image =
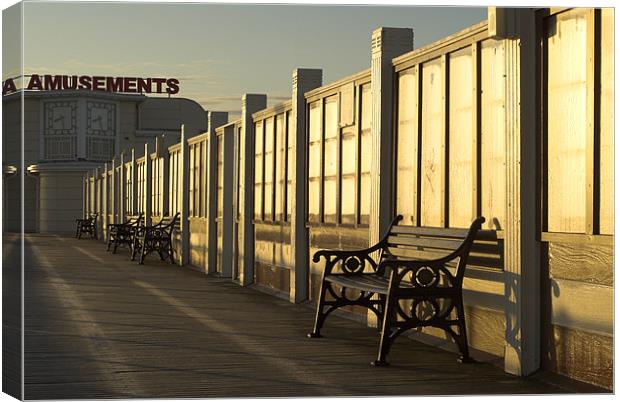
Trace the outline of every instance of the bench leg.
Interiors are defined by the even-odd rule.
[[[168,243],[168,252],[171,264],[175,264],[173,254],[173,250],[171,242],[171,239]]]
[[[459,334],[454,338],[459,348],[460,355],[457,361],[461,363],[471,363],[476,362],[469,356],[468,343],[466,329],[465,314],[462,300],[462,296],[461,298],[456,306],[458,317],[458,326]]]
[[[134,261],[135,259],[136,254],[139,247],[137,238],[135,238],[133,243],[131,255],[131,261]]]
[[[325,305],[326,283],[324,279],[322,281],[319,297],[315,320],[314,328],[312,332],[308,334],[308,338],[322,338],[320,331],[323,325],[326,316],[323,311]]]
[[[382,309],[383,313],[383,320],[381,330],[381,334],[378,357],[371,365],[377,367],[388,366],[387,356],[394,339],[392,336],[392,320],[395,316],[394,312],[395,304],[399,301],[392,295],[388,295],[385,299],[385,304]]]
[[[141,244],[141,250],[140,254],[139,265],[143,265],[146,254],[146,238],[143,238]]]

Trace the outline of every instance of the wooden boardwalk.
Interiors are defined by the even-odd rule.
[[[591,387],[547,375],[539,375],[525,379],[506,374],[499,368],[486,364],[461,365],[456,362],[456,355],[403,338],[397,340],[390,355],[391,367],[375,369],[368,364],[375,358],[378,345],[377,331],[341,317],[330,317],[324,329],[325,339],[312,340],[305,337],[312,325],[314,309],[307,305],[296,305],[250,288],[242,288],[228,280],[208,277],[191,270],[162,263],[151,256],[142,267],[128,260],[127,249],[114,256],[105,252],[103,242],[34,235],[26,237],[25,307],[25,399],[38,399],[165,397],[275,397],[373,395],[534,394],[597,391]]]

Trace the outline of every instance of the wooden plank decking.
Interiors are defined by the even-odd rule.
[[[456,355],[404,338],[397,340],[390,355],[391,367],[375,369],[368,364],[375,358],[378,345],[377,331],[334,315],[326,322],[323,339],[307,339],[306,334],[312,327],[314,309],[307,305],[295,305],[250,288],[242,288],[228,280],[208,277],[189,269],[162,263],[150,256],[143,267],[129,261],[127,249],[114,256],[105,252],[103,242],[33,235],[26,238],[25,305],[25,399],[39,399],[161,397],[270,397],[372,395],[531,394],[575,392],[592,392],[596,389],[567,381],[548,381],[547,376],[524,379],[506,374],[499,368],[486,364],[461,365],[456,362]]]

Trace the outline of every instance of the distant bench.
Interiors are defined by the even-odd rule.
[[[76,219],[76,233],[75,238],[81,239],[82,234],[85,233],[89,234],[92,238],[97,239],[96,226],[96,220],[98,215],[97,213],[93,213],[85,218],[80,218]]]
[[[403,219],[400,214],[393,220],[387,233],[377,244],[366,249],[357,251],[321,250],[314,254],[313,260],[316,264],[323,256],[325,260],[325,267],[323,272],[314,328],[308,336],[312,338],[321,337],[320,331],[327,316],[338,308],[346,306],[363,306],[373,311],[382,324],[378,357],[372,364],[376,366],[388,365],[386,358],[392,344],[399,335],[410,329],[430,326],[442,329],[454,339],[460,351],[459,362],[473,362],[469,355],[462,295],[462,286],[466,265],[473,242],[485,219],[481,217],[474,220],[469,229],[459,229],[399,226],[398,222]],[[331,300],[326,300],[326,292],[331,296]]]
[[[126,221],[122,223],[116,223],[108,224],[107,227],[108,240],[106,249],[108,252],[113,245],[112,254],[116,253],[118,246],[125,245],[132,249],[134,237],[138,227],[142,226],[144,222],[143,217],[143,213],[138,214],[140,215],[127,217]]]
[[[139,264],[143,264],[145,256],[153,252],[157,252],[161,260],[164,261],[164,255],[169,258],[171,264],[174,264],[172,241],[172,236],[173,230],[177,229],[176,226],[179,221],[180,214],[176,213],[173,217],[163,217],[156,225],[138,227],[133,237],[132,255],[131,260],[135,260],[136,255],[139,255]]]

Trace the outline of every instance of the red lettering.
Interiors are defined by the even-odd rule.
[[[55,76],[49,75],[44,75],[44,86],[45,90],[61,90],[62,78],[62,76],[54,75]]]
[[[2,82],[2,94],[3,96],[17,91],[16,87],[14,83],[13,79],[6,79],[8,80]]]
[[[137,79],[135,78],[124,78],[124,92],[133,92],[133,93],[137,92],[136,87],[136,83]]]
[[[177,79],[171,78],[173,79],[168,79],[167,82],[168,87],[166,91],[169,94],[177,94],[179,91],[179,80]]]
[[[121,92],[123,89],[123,78],[121,77],[106,77],[106,87],[108,92]]]
[[[93,84],[93,88],[92,89],[96,91],[101,90],[105,90],[104,86],[105,84],[105,77],[97,76],[93,76],[92,79]]]
[[[43,90],[42,84],[39,75],[35,74],[32,74],[28,85],[26,90],[35,90],[33,89],[39,90]]]
[[[79,89],[90,90],[91,90],[92,86],[91,81],[91,77],[89,76],[80,76],[79,79]]]
[[[78,76],[73,76],[69,77],[63,74],[62,79],[62,86],[64,90],[73,90],[77,88],[78,80]],[[69,83],[69,78],[71,78],[70,82]]]
[[[138,82],[138,92],[143,93],[143,92],[150,93],[152,92],[152,87],[151,78],[144,79],[139,77]]]
[[[157,83],[156,84],[156,93],[163,93],[162,86],[162,84],[166,82],[166,79],[164,78],[153,78],[153,82]]]

